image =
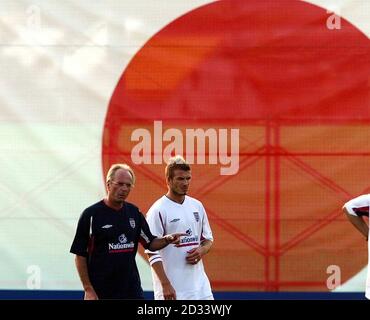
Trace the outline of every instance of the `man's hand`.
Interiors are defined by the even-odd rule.
[[[200,245],[199,247],[191,249],[192,250],[187,251],[188,255],[187,254],[186,259],[187,263],[192,264],[197,264],[202,258],[205,255],[209,252],[213,244],[213,240],[207,239],[209,240],[203,240]]]
[[[169,244],[173,244],[178,245],[180,242],[180,238],[181,236],[185,236],[188,234],[184,233],[172,233],[174,234],[169,234],[164,236],[160,238],[156,238],[151,242],[149,248],[147,248],[151,251],[156,251],[161,249],[165,247]]]
[[[87,287],[85,290],[84,300],[98,300],[98,297],[94,289],[92,288],[94,287]]]
[[[203,252],[201,247],[196,247],[198,248],[194,248],[186,252],[189,254],[186,257],[187,262],[188,264],[192,264],[194,265],[198,263],[201,259],[203,255]]]
[[[176,300],[176,293],[170,282],[168,282],[164,284],[162,282],[162,288],[164,300]]]
[[[178,245],[180,242],[180,237],[183,236],[187,236],[187,234],[185,233],[172,233],[174,234],[165,235],[164,237],[166,240],[167,244],[173,244]]]

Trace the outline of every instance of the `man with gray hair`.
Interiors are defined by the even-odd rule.
[[[201,202],[187,195],[191,178],[190,167],[180,155],[169,159],[165,172],[168,192],[153,204],[147,214],[147,220],[153,235],[162,236],[168,232],[178,232],[185,229],[186,234],[176,246],[168,246],[158,251],[146,250],[152,270],[154,294],[156,300],[171,300],[175,299],[184,300],[213,300],[210,283],[203,266],[202,257],[209,252],[213,243],[213,238],[206,212]]]
[[[153,236],[143,215],[135,205],[125,201],[135,183],[135,175],[132,169],[126,164],[113,164],[108,172],[106,179],[107,197],[85,209],[81,215],[78,224],[74,240],[71,247],[70,252],[75,254],[76,267],[84,289],[86,300],[107,299],[143,299],[143,292],[135,258],[139,242],[148,250],[159,250],[171,243],[178,244],[183,233],[176,233],[159,237]]]

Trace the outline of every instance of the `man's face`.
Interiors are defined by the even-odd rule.
[[[180,169],[176,169],[174,172],[174,176],[171,180],[171,178],[168,179],[168,185],[170,189],[174,194],[179,195],[186,195],[188,191],[190,183],[191,177],[191,172],[189,171],[185,171]]]
[[[124,201],[128,196],[131,190],[132,184],[132,178],[129,172],[123,169],[118,169],[115,173],[114,177],[107,183],[108,195],[109,199],[114,202],[117,203],[123,203]]]

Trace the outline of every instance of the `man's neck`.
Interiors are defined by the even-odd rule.
[[[104,199],[104,203],[109,207],[113,209],[118,211],[118,210],[122,209],[124,203],[122,202],[115,202],[111,200],[107,197],[105,198]]]
[[[182,195],[176,194],[170,191],[168,191],[166,195],[166,197],[167,197],[171,200],[177,203],[181,204],[183,203],[185,199],[185,195]]]

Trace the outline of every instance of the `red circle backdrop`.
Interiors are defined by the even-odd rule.
[[[138,180],[129,200],[135,203],[145,212],[155,200],[165,193],[164,164],[132,164],[131,151],[138,142],[131,141],[131,133],[138,128],[147,129],[153,137],[153,121],[162,121],[163,130],[177,127],[184,135],[187,128],[239,129],[240,140],[239,169],[236,175],[220,175],[221,164],[196,164],[192,165],[193,179],[190,194],[202,201],[206,208],[215,237],[214,248],[205,259],[206,269],[215,290],[254,290],[308,291],[327,290],[328,266],[340,266],[342,283],[356,274],[366,265],[367,257],[366,247],[361,238],[345,219],[341,211],[342,204],[352,197],[369,190],[370,117],[369,98],[370,50],[369,39],[345,19],[340,18],[340,29],[330,29],[327,24],[333,21],[333,16],[324,9],[301,1],[287,0],[235,0],[215,2],[192,11],[175,20],[156,34],[139,50],[123,73],[111,98],[104,127],[103,146],[103,171],[105,175],[111,163],[126,162],[134,167]]]

